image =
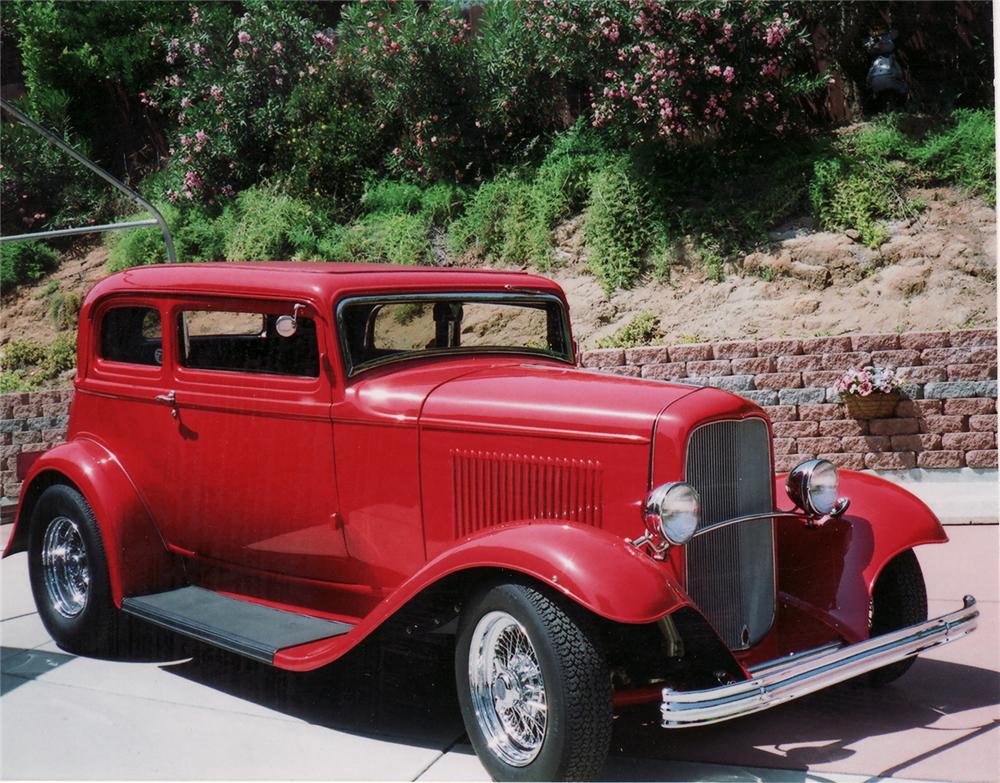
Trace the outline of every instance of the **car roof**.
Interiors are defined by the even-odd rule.
[[[90,302],[111,293],[207,293],[220,294],[310,296],[332,300],[344,293],[426,291],[533,291],[563,295],[559,286],[546,278],[522,271],[428,267],[362,263],[292,262],[232,262],[228,263],[191,263],[156,265],[134,267],[106,278],[96,285],[87,298]]]

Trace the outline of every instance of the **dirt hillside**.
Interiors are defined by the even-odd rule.
[[[635,288],[606,297],[596,279],[587,272],[581,217],[557,227],[557,263],[547,274],[564,287],[571,305],[576,337],[584,347],[591,347],[645,311],[657,315],[665,342],[822,335],[861,332],[952,329],[996,325],[996,211],[978,198],[968,198],[952,187],[915,191],[910,197],[923,199],[928,206],[917,218],[888,224],[889,240],[876,252],[845,233],[813,231],[808,219],[797,220],[771,233],[771,249],[746,256],[740,263],[728,266],[724,282],[710,282],[696,260],[671,268],[669,281],[657,281],[649,274]],[[84,293],[105,274],[106,249],[98,246],[69,255],[51,276],[37,284],[3,295],[0,345],[25,338],[47,346],[58,334],[49,312],[54,281],[62,294]]]
[[[634,288],[605,297],[597,281],[588,274],[580,220],[561,225],[559,251],[561,266],[548,273],[565,288],[571,304],[576,336],[586,348],[623,327],[638,313],[651,312],[657,316],[666,342],[843,334],[847,333],[950,329],[996,325],[996,238],[995,211],[979,198],[967,198],[947,187],[912,193],[927,202],[927,207],[916,219],[889,224],[889,240],[876,252],[843,233],[812,231],[808,219],[795,222],[772,233],[773,247],[767,252],[750,254],[738,265],[731,265],[723,282],[711,283],[696,262],[672,269],[669,284],[647,279]]]

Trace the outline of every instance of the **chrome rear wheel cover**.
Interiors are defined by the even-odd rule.
[[[547,729],[547,705],[544,679],[538,657],[525,629],[512,615],[502,611],[490,611],[480,618],[473,632],[469,652],[469,683],[473,708],[479,728],[493,753],[506,764],[522,768],[531,763],[541,751]]]
[[[90,591],[91,577],[85,545],[78,526],[72,519],[59,515],[49,522],[44,535],[41,553],[41,561],[44,583],[51,607],[63,617],[74,618],[86,608]]]

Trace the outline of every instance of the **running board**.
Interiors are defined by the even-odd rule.
[[[290,612],[230,597],[197,586],[188,586],[170,591],[122,599],[122,610],[128,614],[219,648],[272,665],[274,656],[279,649],[349,633],[354,625]]]

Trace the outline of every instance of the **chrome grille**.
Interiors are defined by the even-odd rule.
[[[731,649],[745,649],[761,639],[773,623],[775,602],[773,520],[763,520],[725,527],[695,538],[687,545],[687,587],[692,599]],[[699,529],[733,517],[773,510],[773,479],[767,426],[761,418],[752,418],[736,421],[722,421],[700,426],[689,438],[685,479],[699,491],[702,502],[702,516]]]

